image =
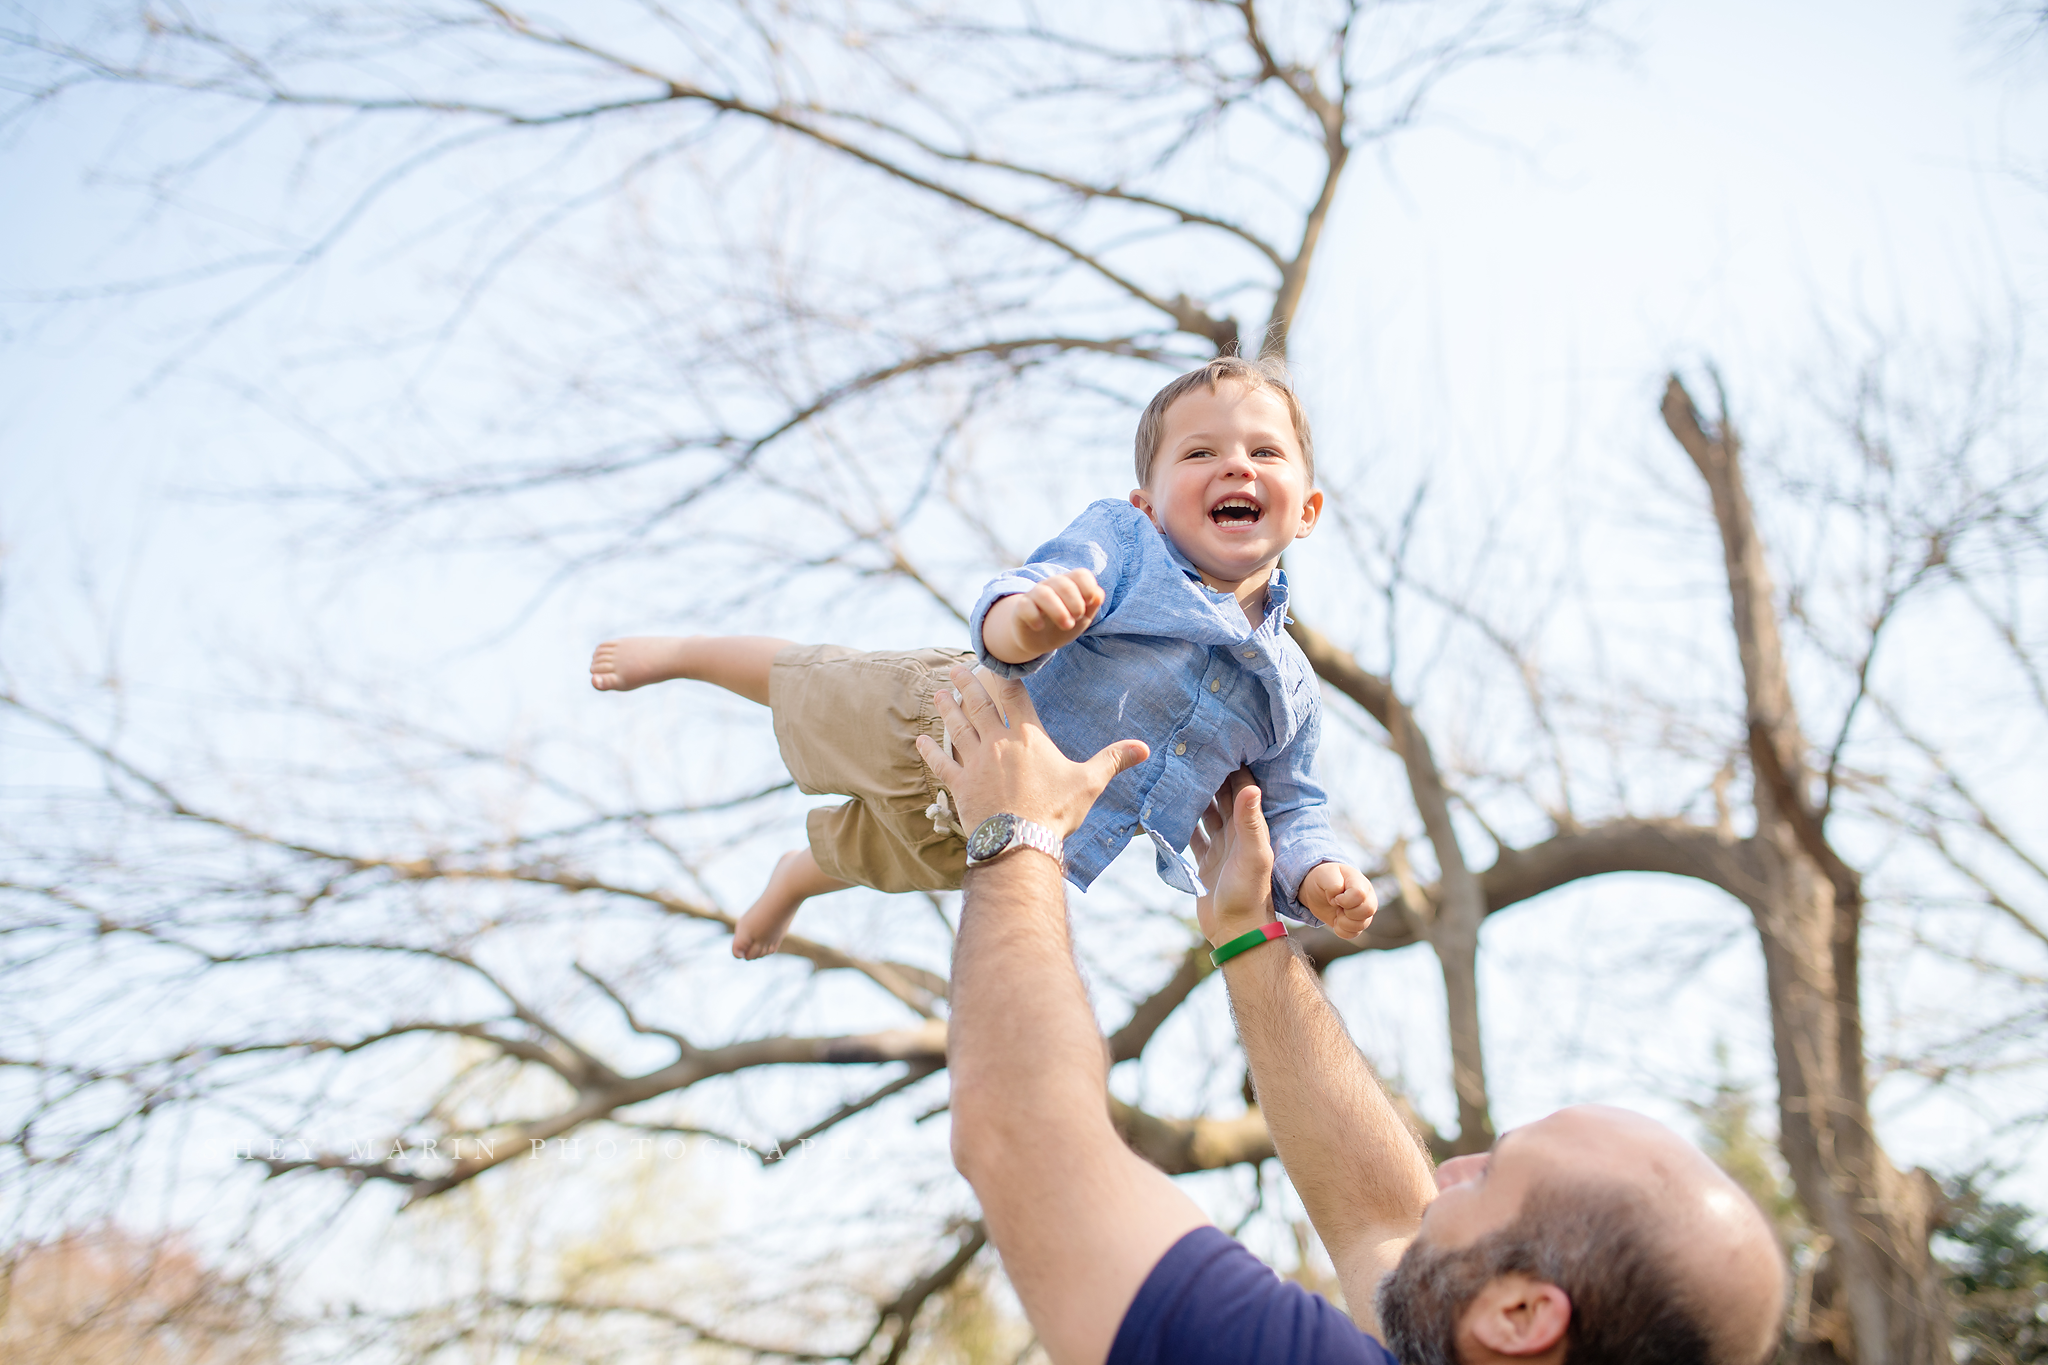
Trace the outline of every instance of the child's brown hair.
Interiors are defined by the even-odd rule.
[[[1307,466],[1310,487],[1314,485],[1314,453],[1309,423],[1284,364],[1276,359],[1247,360],[1239,356],[1220,356],[1172,380],[1151,399],[1139,420],[1135,441],[1135,467],[1139,487],[1149,487],[1149,472],[1163,434],[1165,413],[1174,401],[1200,386],[1214,392],[1218,384],[1227,380],[1241,382],[1255,390],[1269,390],[1277,394],[1288,410]]]

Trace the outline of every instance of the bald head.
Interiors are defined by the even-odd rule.
[[[1381,1286],[1381,1318],[1401,1358],[1432,1365],[1503,1355],[1581,1361],[1694,1360],[1713,1365],[1754,1365],[1773,1354],[1781,1326],[1786,1275],[1776,1236],[1754,1203],[1698,1149],[1661,1124],[1624,1110],[1583,1105],[1505,1134],[1491,1153],[1448,1161],[1438,1170],[1439,1193],[1399,1269]]]
[[[1623,1142],[1642,1154],[1644,1203],[1653,1221],[1651,1233],[1715,1326],[1716,1358],[1732,1362],[1755,1362],[1774,1355],[1782,1330],[1787,1284],[1786,1268],[1777,1235],[1753,1200],[1699,1149],[1659,1123],[1624,1111],[1589,1107],[1591,1122],[1610,1124]]]

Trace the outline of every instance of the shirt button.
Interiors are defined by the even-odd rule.
[[[1220,691],[1220,679],[1212,678],[1209,684],[1209,690],[1213,693]]]
[[[1176,755],[1184,755],[1188,746],[1185,742],[1177,743],[1174,751]]]
[[[1257,659],[1257,650],[1246,650],[1242,652],[1245,659]]]

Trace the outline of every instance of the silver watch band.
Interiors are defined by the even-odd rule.
[[[1031,848],[1046,854],[1063,867],[1063,837],[1052,829],[1009,813],[999,813],[982,822],[969,836],[967,842],[968,866],[976,866],[991,861],[1016,848]]]
[[[1037,823],[1019,819],[1012,847],[1028,847],[1046,854],[1063,867],[1063,838],[1053,830]]]

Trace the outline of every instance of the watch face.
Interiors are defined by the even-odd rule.
[[[1008,847],[1017,829],[1018,819],[1015,815],[1004,813],[989,817],[974,830],[967,843],[967,853],[970,861],[981,861],[993,857]]]

